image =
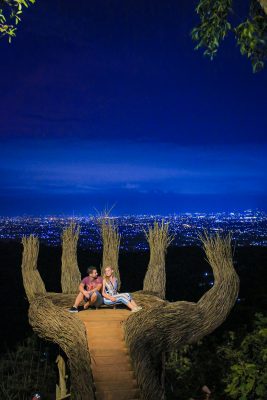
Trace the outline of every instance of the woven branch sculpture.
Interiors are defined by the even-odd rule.
[[[161,400],[164,396],[164,390],[160,384],[158,369],[160,367],[161,355],[163,351],[170,351],[188,343],[194,343],[217,328],[226,318],[235,303],[239,288],[239,279],[234,269],[231,248],[231,237],[220,238],[218,234],[212,238],[205,234],[201,238],[206,256],[214,275],[214,286],[196,303],[180,301],[171,303],[166,301],[155,301],[153,307],[147,308],[141,295],[136,294],[135,300],[144,306],[144,310],[128,318],[125,323],[125,336],[134,364],[138,383],[145,400]]]
[[[100,217],[99,222],[102,240],[103,246],[102,269],[101,271],[103,276],[105,267],[111,266],[114,271],[114,274],[118,281],[118,289],[120,289],[121,283],[119,269],[118,260],[119,256],[120,236],[118,229],[113,219],[111,219],[106,213],[104,216]]]
[[[173,239],[168,232],[169,228],[169,224],[164,224],[163,220],[160,226],[158,222],[154,222],[154,227],[149,227],[148,232],[146,232],[146,237],[150,247],[150,259],[147,271],[145,277],[143,286],[143,290],[154,294],[163,299],[165,298],[166,286],[165,258],[168,247]]]
[[[30,304],[29,311],[29,321],[34,330],[40,337],[58,344],[68,357],[71,375],[71,398],[77,400],[92,400],[95,398],[93,388],[93,383],[91,371],[91,362],[87,342],[86,330],[83,322],[68,312],[66,308],[69,304],[73,304],[73,295],[47,293],[43,282],[37,269],[37,262],[39,246],[37,238],[31,235],[28,239],[24,237],[22,242],[24,246],[22,264],[22,271],[24,287]]]
[[[75,223],[71,223],[70,226],[65,229],[62,234],[62,257],[61,280],[62,293],[77,293],[77,289],[81,281],[81,274],[78,267],[77,256],[77,244],[79,236],[80,228]]]
[[[182,301],[172,302],[164,301],[165,295],[164,288],[156,286],[158,290],[152,290],[157,281],[158,273],[162,274],[163,267],[165,263],[162,258],[171,239],[168,234],[168,228],[162,224],[161,226],[155,225],[148,235],[151,252],[149,268],[144,284],[147,290],[133,293],[134,298],[144,309],[130,316],[124,323],[125,338],[133,364],[142,400],[163,400],[165,391],[160,382],[160,370],[162,366],[162,352],[172,350],[188,343],[194,343],[217,328],[227,317],[237,298],[239,286],[239,279],[234,269],[231,248],[231,236],[222,238],[217,235],[211,238],[206,234],[201,237],[203,248],[214,275],[214,286],[196,303]],[[91,400],[95,399],[92,380],[90,355],[88,349],[85,328],[82,321],[66,311],[67,307],[73,303],[74,295],[60,293],[47,293],[41,278],[37,270],[38,244],[38,239],[31,236],[23,239],[24,252],[23,250],[22,270],[24,286],[30,303],[29,314],[29,320],[35,332],[43,338],[59,344],[69,359],[71,378],[71,393],[73,399],[86,400]],[[118,247],[119,239],[117,229],[112,237],[113,243],[110,248],[114,249]],[[161,243],[161,252],[154,248],[154,243]],[[110,229],[114,232],[113,225],[105,224]],[[150,291],[159,293],[161,297],[153,295]],[[158,237],[152,240],[149,235]],[[156,260],[157,254],[160,259]]]

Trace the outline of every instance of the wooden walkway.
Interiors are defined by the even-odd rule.
[[[123,335],[122,323],[129,315],[130,311],[123,309],[100,309],[98,310],[87,310],[78,313],[78,317],[84,322],[86,328],[89,348],[91,359],[91,365],[97,400],[139,400],[140,394],[134,374],[128,352]]]

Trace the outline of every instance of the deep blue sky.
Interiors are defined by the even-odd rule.
[[[169,213],[183,211],[241,210],[248,208],[267,209],[267,168],[266,101],[267,71],[252,75],[250,62],[240,55],[233,38],[229,38],[221,47],[217,58],[212,62],[196,51],[190,37],[190,31],[198,21],[194,9],[196,1],[142,0],[78,0],[74,2],[48,0],[38,2],[26,12],[16,38],[10,46],[3,38],[0,43],[1,65],[0,137],[1,141],[0,176],[0,215],[60,213],[69,214],[90,213],[116,202],[115,213]],[[234,18],[240,22],[247,5],[240,1],[242,8],[237,8]]]

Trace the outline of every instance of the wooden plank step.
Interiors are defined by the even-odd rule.
[[[89,308],[85,310],[81,308],[80,311],[82,313],[93,313],[98,314],[111,313],[109,314],[117,313],[122,312],[120,313],[125,313],[129,312],[129,309],[127,307],[123,307],[121,308],[115,308],[117,309],[109,308],[99,308],[97,309],[93,308]]]
[[[91,366],[92,370],[92,372],[97,374],[98,373],[103,371],[108,370],[113,367],[114,367],[114,364],[99,364],[92,362]],[[132,365],[127,363],[120,363],[120,367],[126,372],[127,371],[132,372],[134,371]],[[116,361],[117,363],[117,360]]]
[[[104,372],[102,371],[107,371],[114,367],[113,363],[114,361],[112,363],[108,364],[93,364],[92,362],[92,368],[93,374],[98,374]],[[131,364],[127,363],[120,363],[120,368],[123,372],[130,371],[128,372],[133,372],[133,368]]]
[[[124,337],[124,331],[122,327],[115,327],[110,330],[110,329],[105,326],[101,327],[102,328],[97,328],[86,325],[85,326],[88,335],[93,335],[101,337],[115,337],[119,336],[120,337]]]
[[[83,321],[86,326],[97,329],[98,328],[100,330],[105,328],[106,331],[111,332],[112,332],[112,329],[114,329],[122,327],[124,322],[123,320],[121,321],[113,321],[115,320],[110,321],[110,323],[105,322],[98,320],[100,321],[95,321]]]
[[[99,364],[92,361],[92,363],[91,365],[93,373],[97,373],[111,368],[114,367],[114,364]],[[128,363],[119,363],[121,369],[122,367],[123,371],[134,371],[132,365]],[[117,363],[117,360],[116,361]]]
[[[125,339],[123,333],[124,332],[119,332],[114,335],[106,335],[102,332],[103,333],[99,332],[99,333],[93,330],[88,331],[87,329],[87,334],[88,338],[101,340],[105,341],[110,340],[118,340],[125,341]]]
[[[100,344],[104,349],[107,348],[112,348],[114,344],[114,346],[122,345],[120,346],[125,347],[126,347],[126,345],[125,341],[121,338],[109,338],[111,339],[104,337],[105,338],[100,338],[93,336],[88,336],[87,334],[87,339],[90,346],[90,344],[93,346],[97,346]]]
[[[106,334],[107,335],[111,335],[115,333],[120,331],[123,332],[122,325],[116,321],[116,325],[115,323],[109,324],[99,322],[83,321],[84,325],[88,328],[87,329],[99,332],[102,332]]]
[[[95,357],[91,357],[92,365],[92,367],[96,366],[97,368],[99,365],[99,368],[104,368],[104,366],[110,366],[110,365],[114,366],[114,358],[109,356],[93,356]],[[116,360],[116,362],[118,362],[121,368],[127,368],[131,367],[132,368],[130,357],[126,355],[117,355]]]
[[[108,325],[113,322],[122,323],[127,319],[122,316],[109,316],[105,317],[99,316],[101,317],[90,319],[80,319],[84,322],[93,322],[106,323]]]
[[[123,343],[113,343],[107,350],[108,352],[113,351],[113,353],[115,358],[116,358],[116,354],[114,354],[118,351],[119,352],[124,352],[128,353],[128,350],[124,343],[124,346]],[[103,349],[103,345],[100,343],[96,343],[92,344],[92,342],[88,341],[89,351],[94,350],[96,353],[99,350],[105,350],[105,348]]]
[[[129,390],[104,391],[102,390],[96,391],[96,399],[99,400],[127,400],[132,399],[139,398],[139,389],[133,389]]]
[[[104,335],[102,331],[102,333],[101,335],[97,335],[99,334],[93,330],[91,330],[87,332],[88,337],[93,338],[91,339],[96,339],[104,341],[108,341],[108,340],[112,341],[117,340],[124,341],[122,334],[116,333],[118,334],[112,335],[107,335],[109,334]]]
[[[101,348],[109,350],[113,350],[123,348],[121,349],[126,349],[126,345],[124,341],[118,341],[118,340],[108,343],[108,341],[104,342],[102,342],[98,340],[93,340],[89,338],[88,339],[88,344],[90,348]]]
[[[105,370],[98,371],[94,370],[93,372],[93,376],[95,381],[105,381],[107,380],[111,382],[124,381],[132,381],[134,378],[135,380],[133,371],[118,371],[120,370],[113,371],[112,372],[110,368],[108,368]]]
[[[112,323],[112,321],[118,323],[118,321],[125,321],[128,317],[128,316],[126,317],[120,314],[119,314],[115,316],[104,316],[86,317],[87,316],[80,317],[78,318],[85,322],[100,322],[108,324],[109,322]]]
[[[76,314],[79,318],[98,319],[102,319],[104,320],[108,318],[117,318],[118,316],[125,319],[129,317],[132,313],[131,311],[121,312],[117,311],[111,312],[110,311],[104,312],[89,312],[83,311],[85,312],[80,312]]]
[[[121,323],[117,320],[124,322],[127,318],[121,315],[120,317],[119,314],[116,318],[115,316],[113,317],[107,318],[104,316],[99,317],[95,318],[80,318],[82,321],[92,323],[99,323],[112,324],[112,323],[116,324]],[[114,319],[115,318],[117,319]]]
[[[88,341],[93,344],[94,343],[103,343],[103,346],[107,346],[108,347],[112,345],[114,343],[122,343],[125,348],[125,341],[123,337],[116,336],[114,337],[99,336],[92,334],[87,334]]]
[[[114,359],[114,363],[117,360],[116,355],[118,352],[120,355],[125,354],[129,354],[129,352],[127,348],[120,345],[115,345],[113,346],[107,350],[106,349],[107,355],[111,356],[112,355]],[[101,344],[93,346],[89,344],[89,352],[92,353],[93,356],[102,355],[104,350]],[[115,363],[114,366],[115,368]]]
[[[138,389],[138,387],[136,381],[132,381],[128,380],[130,381],[125,381],[121,382],[117,381],[95,381],[94,383],[96,391],[96,392],[105,391],[113,391],[115,392],[119,390],[122,391],[130,391],[134,389]]]
[[[95,381],[94,379],[94,383],[97,389],[95,390],[124,390],[128,389],[130,390],[136,388],[137,388],[137,383],[135,379],[134,378],[130,379],[130,378],[123,380],[110,380],[107,376],[105,380],[101,380],[97,377]]]
[[[110,340],[107,338],[99,338],[93,336],[89,337],[88,336],[88,341],[89,345],[96,346],[96,347],[100,346],[108,348],[108,347],[112,348],[117,346],[126,347],[125,343],[126,342],[121,339],[117,338],[111,338]]]
[[[104,341],[108,341],[108,340],[112,341],[117,340],[124,341],[122,334],[117,333],[117,334],[113,336],[114,335],[99,335],[94,331],[89,331],[91,332],[87,332],[88,337],[93,338],[91,339],[96,339]]]
[[[103,356],[104,355],[108,357],[112,357],[115,361],[117,357],[117,356],[124,355],[124,354],[128,356],[129,352],[127,348],[123,348],[114,350],[112,349],[94,348],[90,348],[90,355],[91,353],[93,357],[99,356]]]
[[[117,310],[109,309],[97,309],[99,310],[91,309],[90,308],[86,310],[82,310],[77,314],[84,315],[116,315],[120,314],[125,316],[129,315],[129,314],[131,311],[125,308],[126,309],[115,309]]]
[[[113,316],[111,315],[103,315],[89,316],[85,316],[79,317],[81,320],[90,322],[91,321],[100,321],[104,322],[113,321],[125,321],[128,317],[127,315],[127,317],[121,314],[118,314]]]
[[[95,323],[83,322],[88,332],[94,332],[94,331],[108,335],[108,334],[113,335],[119,332],[121,332],[123,335],[124,331],[123,326],[119,324],[109,324]]]
[[[109,314],[92,314],[84,315],[80,313],[76,314],[74,315],[76,315],[81,319],[90,321],[99,320],[105,321],[109,319],[118,318],[118,317],[123,319],[125,320],[130,316],[128,315],[132,315],[132,311],[131,313],[124,314],[120,313],[117,313],[113,315]]]
[[[130,315],[131,311],[127,309],[117,309],[115,310],[105,310],[101,311],[99,310],[95,313],[94,314],[96,316],[115,316],[120,315],[126,318]],[[86,313],[87,309],[84,313],[85,315]],[[89,315],[93,316],[93,313]]]
[[[121,362],[127,362],[131,364],[131,359],[129,355],[128,348],[127,351],[113,351],[110,349],[104,349],[104,351],[94,351],[94,349],[91,349],[90,353],[92,353],[92,355],[96,361],[103,362],[104,362],[105,359],[107,363],[111,360],[114,360],[115,355],[117,360]]]

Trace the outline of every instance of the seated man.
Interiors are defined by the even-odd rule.
[[[93,305],[97,308],[104,302],[100,293],[102,288],[102,284],[103,280],[102,277],[98,277],[97,269],[92,266],[87,269],[88,276],[84,278],[81,282],[79,286],[79,293],[77,297],[73,306],[69,310],[69,312],[78,312],[78,307],[80,303],[84,300],[85,304],[83,309],[87,309],[88,307]]]

